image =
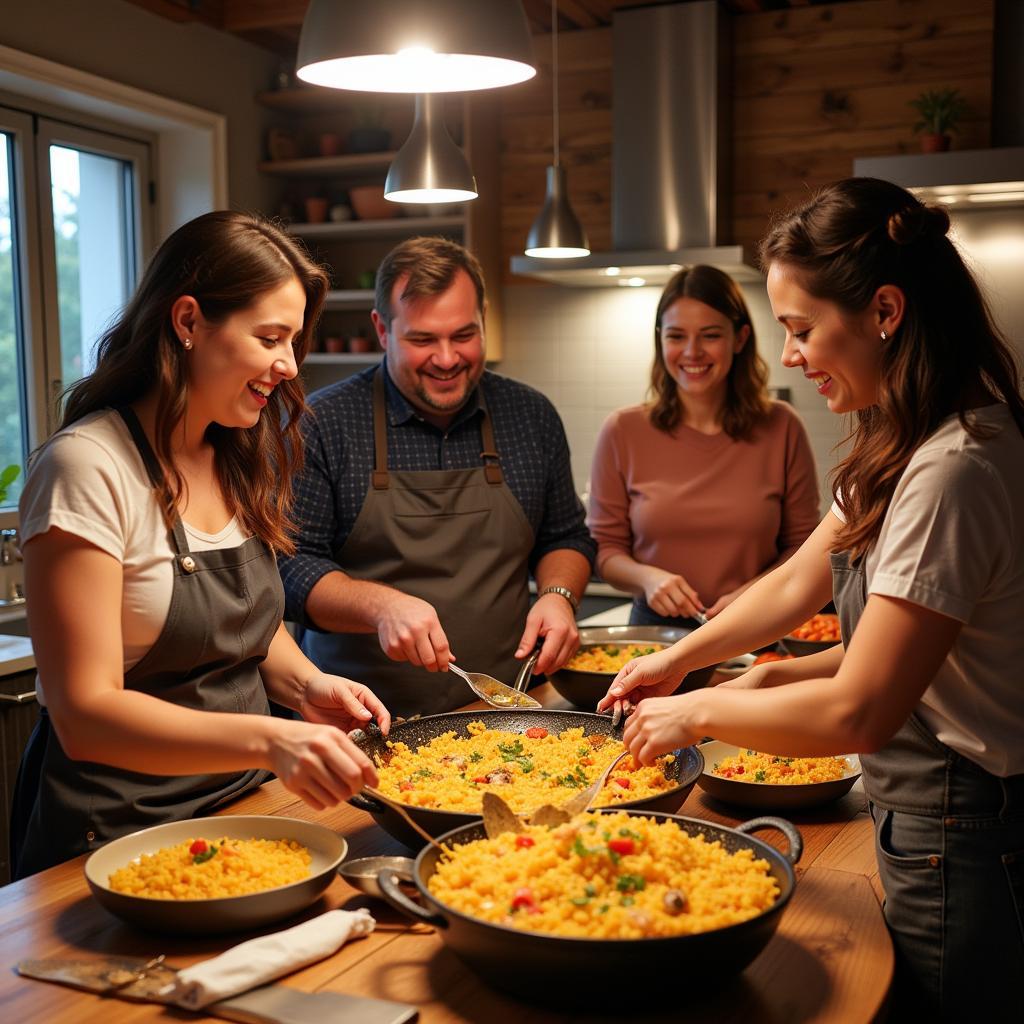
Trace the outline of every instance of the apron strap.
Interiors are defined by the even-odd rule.
[[[158,493],[164,485],[164,474],[139,420],[133,409],[126,406],[116,410],[127,427],[143,462],[152,485]],[[179,515],[175,514],[172,526],[173,543],[177,554],[188,553],[190,549]]]
[[[373,413],[375,460],[371,478],[372,487],[378,491],[389,488],[389,477],[387,461],[386,397],[383,367],[379,367],[374,375],[373,388]],[[484,464],[485,478],[490,485],[500,485],[504,481],[493,430],[482,387],[478,387],[478,404],[483,414],[481,422],[481,434],[484,450],[479,454]]]

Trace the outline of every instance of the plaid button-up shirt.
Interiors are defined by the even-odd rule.
[[[286,618],[306,625],[304,608],[309,592],[325,574],[345,566],[339,556],[366,498],[374,459],[372,384],[375,366],[317,392],[310,399],[311,412],[303,424],[306,464],[295,485],[296,501],[294,513],[299,526],[296,555],[278,560],[286,595]],[[547,397],[523,384],[486,370],[478,386],[484,390],[505,480],[534,531],[534,543],[530,555],[531,570],[546,553],[561,549],[577,550],[593,564],[596,548],[585,527],[584,510],[573,486],[567,440],[558,414]],[[461,469],[481,466],[480,409],[475,391],[445,432],[424,420],[386,375],[389,469],[394,471]]]

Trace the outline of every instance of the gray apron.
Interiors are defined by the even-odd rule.
[[[337,560],[350,577],[392,586],[433,605],[458,663],[467,670],[484,672],[511,684],[521,663],[514,656],[529,608],[528,568],[535,535],[522,508],[504,481],[482,388],[478,388],[483,449],[479,468],[396,472],[387,469],[387,429],[384,369],[374,376],[373,395],[375,466],[364,503]],[[389,659],[382,651],[377,634],[331,634],[308,628],[303,637],[303,649],[317,666],[367,684],[395,715],[438,714],[464,705],[471,696],[465,683],[450,673],[431,673],[423,668]]]
[[[174,554],[171,599],[166,621],[153,647],[125,675],[124,688],[143,692],[178,705],[199,710],[268,715],[268,700],[258,669],[281,622],[284,605],[283,590],[273,553],[255,536],[238,547],[190,553],[182,522],[176,517],[170,539]],[[44,709],[23,756],[12,813],[12,842],[16,877],[23,877],[90,850],[107,841],[153,825],[201,815],[261,784],[270,774],[265,771],[165,777],[68,759]],[[155,486],[163,475],[134,411],[120,410]]]
[[[1024,970],[1024,774],[1001,779],[941,742],[915,711],[881,750],[860,757],[875,833],[879,873],[886,895],[884,911],[897,954],[897,972],[892,1019],[981,1019],[1019,1003],[1018,980]],[[868,599],[863,564],[851,565],[846,551],[831,554],[834,596],[844,644],[848,645]]]

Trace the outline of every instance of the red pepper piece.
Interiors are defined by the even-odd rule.
[[[742,765],[740,765],[735,768],[735,774],[745,774],[745,767]]]
[[[479,776],[472,779],[473,783],[487,783],[487,778],[484,776]]]
[[[619,837],[611,839],[608,843],[608,849],[624,856],[634,853],[635,848],[635,844],[633,839],[629,837]]]
[[[614,778],[613,781],[616,784],[625,789],[631,788],[631,780],[624,778]]]
[[[410,780],[404,780],[399,783],[399,789],[403,792],[410,791],[414,789],[414,785]]]
[[[531,837],[527,835],[517,835],[515,842],[515,846],[518,848],[527,848],[535,845],[535,840]]]
[[[525,887],[516,890],[513,896],[511,907],[513,911],[524,908],[532,911],[537,909],[535,898],[530,888]]]
[[[548,729],[541,727],[532,727],[526,730],[525,734],[528,738],[537,739],[548,737]]]
[[[208,850],[208,844],[206,840],[202,839],[198,839],[193,842],[189,848],[189,853],[194,856],[204,853]]]

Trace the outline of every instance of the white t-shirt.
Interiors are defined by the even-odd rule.
[[[116,411],[106,410],[88,415],[52,437],[33,460],[19,505],[22,543],[55,527],[85,539],[122,562],[124,572],[121,622],[125,673],[149,651],[162,631],[170,607],[174,555],[169,534],[142,459],[125,423]],[[197,551],[237,547],[248,538],[235,517],[217,534],[206,534],[183,523],[190,550]]]
[[[954,646],[922,698],[916,711],[940,741],[1001,777],[1024,772],[1024,470],[1024,438],[1004,403],[973,410],[969,416],[980,425],[999,428],[995,437],[976,439],[965,431],[956,415],[947,418],[913,455],[896,488],[877,541],[865,559],[867,592],[903,599],[944,614],[964,624]],[[842,519],[836,504],[831,511]]]

